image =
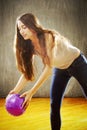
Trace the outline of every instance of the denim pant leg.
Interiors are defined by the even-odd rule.
[[[50,99],[51,97],[51,116],[50,114],[51,118],[51,126],[52,130],[60,130],[61,126],[61,122],[60,109],[63,96],[67,83],[70,77],[67,71],[66,70],[62,70],[58,69],[55,68],[53,71],[52,81],[51,86]]]
[[[85,96],[87,97],[87,59],[86,58],[82,53],[73,63],[68,70],[69,70],[69,73],[77,79],[80,84]]]

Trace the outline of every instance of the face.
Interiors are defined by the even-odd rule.
[[[18,28],[20,33],[25,40],[31,39],[32,40],[33,35],[33,31],[31,30],[27,27],[19,20],[18,19],[17,25],[18,23]]]

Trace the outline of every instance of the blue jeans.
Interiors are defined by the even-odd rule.
[[[71,77],[72,76],[76,78],[79,82],[81,85],[83,91],[86,97],[87,95],[87,60],[85,56],[81,53],[79,57],[76,59],[75,60],[70,66],[70,67],[66,69],[62,69],[54,68],[53,71],[51,86],[50,99],[51,97],[51,116],[50,114],[51,120],[51,126],[52,130],[60,130],[61,126],[61,120],[60,109],[62,101],[63,96],[68,82]]]

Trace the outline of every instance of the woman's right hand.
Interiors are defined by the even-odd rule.
[[[14,89],[10,91],[9,94],[16,94],[17,93]]]
[[[25,92],[19,97],[24,97],[25,99],[22,105],[23,108],[26,109],[28,107],[29,103],[30,102],[33,95],[32,96],[32,91],[30,90]]]

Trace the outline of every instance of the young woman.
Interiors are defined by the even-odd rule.
[[[19,93],[20,90],[22,90],[28,81],[32,81],[34,78],[34,70],[33,65],[34,55],[37,55],[41,57],[44,65],[44,69],[41,75],[38,80],[35,84],[31,89],[32,90],[27,91],[20,96],[24,96],[25,98],[25,102],[24,100],[23,107],[26,109],[28,107],[29,101],[30,101],[32,97],[49,76],[52,74],[51,90],[50,95],[51,101],[50,106],[51,104],[51,110],[50,114],[51,122],[51,126],[52,130],[60,130],[61,126],[61,120],[60,109],[62,100],[66,86],[71,76],[73,76],[78,80],[82,87],[85,94],[86,96],[87,94],[87,60],[84,55],[80,52],[80,50],[72,45],[71,44],[69,40],[58,33],[58,32],[51,30],[46,29],[41,26],[38,19],[32,14],[31,13],[27,13],[17,18],[16,26],[15,43],[15,47],[16,61],[18,68],[22,73],[22,75],[19,80],[16,86],[10,93]]]

